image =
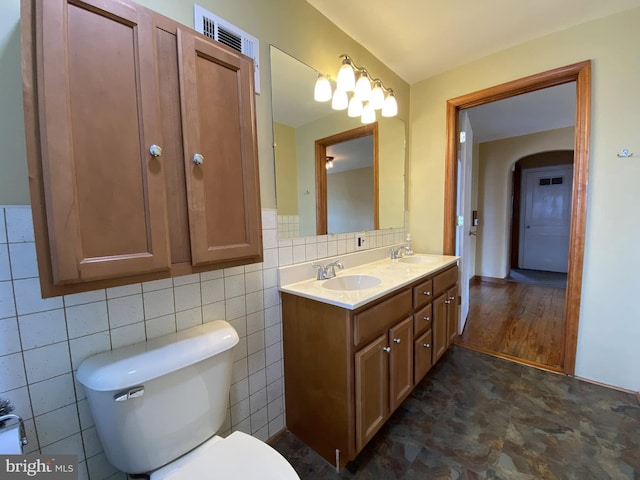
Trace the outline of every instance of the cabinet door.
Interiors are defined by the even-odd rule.
[[[458,312],[459,308],[458,303],[458,287],[454,286],[447,291],[447,312],[447,321],[448,343],[450,346],[458,335]]]
[[[433,312],[433,363],[435,363],[445,352],[448,346],[447,315],[447,294],[446,292],[434,300],[432,304]]]
[[[384,350],[388,348],[387,341],[387,335],[382,335],[376,339],[355,354],[356,426],[356,450],[360,451],[384,423],[389,413],[389,352]]]
[[[415,340],[414,347],[415,368],[414,366],[415,376],[414,381],[416,385],[426,374],[430,370],[433,361],[432,356],[432,330],[430,329]]]
[[[229,51],[215,42],[191,32],[178,29],[180,81],[182,115],[192,261],[193,266],[244,258],[260,257],[262,252],[259,183],[254,111],[253,64],[249,58]]]
[[[390,358],[390,411],[393,412],[407,396],[410,392],[413,386],[413,317],[409,317],[390,329],[389,334],[389,346],[391,347]]]
[[[166,269],[170,266],[162,159],[149,154],[150,144],[161,145],[152,21],[148,12],[131,4],[93,0],[82,1],[49,0],[35,3],[41,35],[37,39],[38,102],[45,205],[50,248],[53,280],[56,285],[144,273]]]

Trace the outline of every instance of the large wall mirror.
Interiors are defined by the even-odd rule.
[[[286,238],[402,227],[404,223],[406,134],[404,122],[396,117],[386,118],[379,115],[376,123],[363,126],[358,118],[348,117],[347,111],[332,111],[330,102],[318,103],[312,97],[317,74],[314,69],[271,45],[271,64],[277,209],[279,238]],[[326,168],[329,161],[332,168]]]

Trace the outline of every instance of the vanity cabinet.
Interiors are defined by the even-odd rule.
[[[434,296],[436,297],[433,302],[433,362],[435,363],[444,353],[453,342],[458,334],[458,291],[457,287],[458,273],[457,267],[454,269],[449,269],[434,277]]]
[[[392,292],[361,307],[351,310],[282,291],[284,373],[288,429],[331,463],[342,468],[359,453],[428,371],[436,360],[436,312],[439,307],[432,300],[436,290],[440,295],[443,287],[452,294],[457,280],[457,265],[442,271]],[[444,339],[437,347],[446,350],[448,337],[446,307],[443,302]],[[447,284],[454,278],[454,285]]]
[[[22,0],[23,86],[31,199],[42,294],[47,297],[260,261],[262,253],[252,60],[150,10],[125,0],[47,0]]]

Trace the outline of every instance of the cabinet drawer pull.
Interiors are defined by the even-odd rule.
[[[394,343],[399,344],[401,343],[401,339],[399,338],[394,338],[393,341]]]
[[[430,296],[431,294],[431,292],[429,291],[425,291],[422,293],[426,296]]]
[[[430,348],[430,344],[429,343],[425,343],[424,345],[423,343],[423,347],[427,349]]]
[[[204,159],[203,155],[197,153],[193,155],[192,162],[196,165],[202,165],[204,160]]]
[[[428,321],[430,320],[430,316],[427,316],[423,317],[423,320]]]
[[[450,304],[451,302],[452,301],[448,299],[443,302],[446,304]]]
[[[387,353],[389,353],[391,351],[391,347],[390,347],[386,346],[388,347],[383,347],[382,350]]]
[[[449,299],[451,301],[455,300],[455,297],[454,296],[450,296]]]
[[[162,148],[158,145],[154,144],[152,145],[151,145],[149,149],[149,153],[154,157],[160,157],[162,153]]]

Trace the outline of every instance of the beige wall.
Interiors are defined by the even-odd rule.
[[[276,184],[278,204],[278,215],[298,215],[297,163],[296,158],[296,152],[295,129],[284,124],[274,123],[274,140],[278,153],[275,159],[276,167]]]
[[[410,227],[418,251],[441,252],[442,244],[446,100],[484,88],[554,68],[589,59],[593,61],[591,136],[584,275],[580,313],[576,375],[633,390],[640,390],[640,321],[640,308],[636,299],[638,287],[637,272],[640,268],[640,251],[637,247],[640,230],[639,216],[640,192],[636,183],[640,175],[640,161],[636,158],[619,159],[615,154],[623,148],[640,153],[638,130],[640,106],[640,64],[638,53],[640,42],[640,8],[629,11],[536,39],[411,86]]]
[[[0,3],[0,204],[29,204],[22,101],[20,61],[20,34],[19,21],[20,15],[19,0],[5,0]]]
[[[197,0],[198,4],[256,37],[260,40],[261,94],[256,97],[262,208],[276,208],[270,82],[269,45],[272,44],[318,70],[335,75],[340,65],[339,55],[346,52],[360,65],[365,65],[374,77],[382,78],[395,91],[399,106],[399,117],[407,120],[409,113],[409,86],[365,49],[348,36],[306,2],[297,0],[237,0],[232,2],[223,0]],[[29,204],[24,143],[24,135],[20,73],[19,32],[19,0],[2,0],[0,10],[0,171],[0,204]],[[139,3],[189,26],[193,26],[193,0],[138,0]]]
[[[486,277],[503,278],[507,276],[509,267],[511,202],[512,190],[512,170],[515,163],[525,156],[540,152],[558,150],[572,150],[574,142],[574,128],[570,127],[562,129],[483,143],[479,145],[478,209],[481,221],[478,227],[476,269],[477,275]]]

